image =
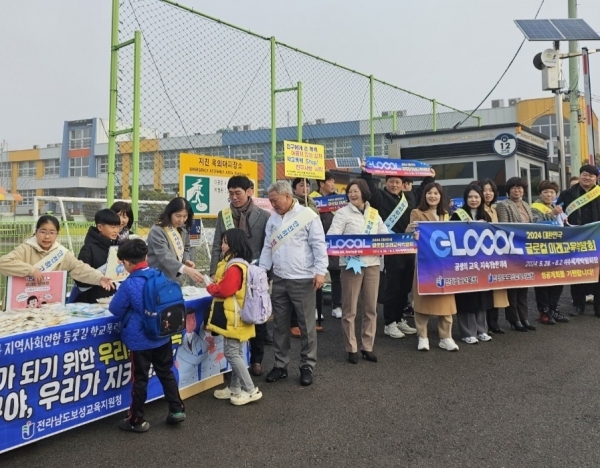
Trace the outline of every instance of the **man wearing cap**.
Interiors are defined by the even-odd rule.
[[[384,333],[392,338],[404,338],[405,334],[416,334],[416,329],[409,326],[404,318],[404,309],[408,303],[408,293],[412,284],[414,272],[414,255],[388,255],[384,257],[385,271],[385,287],[384,318],[385,325]],[[378,189],[371,174],[364,171],[364,166],[360,177],[367,182],[371,195],[370,203],[372,207],[378,210],[381,217],[389,230],[395,233],[404,233],[410,221],[410,213],[416,207],[413,203],[412,199],[408,199],[403,192],[403,181],[401,177],[395,176],[387,176],[384,189]]]
[[[577,184],[566,190],[561,193],[557,201],[557,205],[561,206],[568,217],[568,224],[573,225],[583,225],[595,222],[600,221],[600,186],[596,185],[599,173],[598,168],[592,165],[583,165],[580,169],[579,180]],[[571,284],[571,294],[573,302],[573,307],[572,316],[583,315],[586,302],[586,291],[591,285],[595,297],[594,306],[595,316],[600,318],[600,281],[592,284]]]

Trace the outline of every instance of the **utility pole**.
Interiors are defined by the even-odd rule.
[[[580,119],[579,94],[579,57],[575,56],[569,58],[569,90],[570,112],[569,124],[570,128],[570,142],[571,174],[578,175],[581,165],[581,157],[582,153],[581,148],[579,119]],[[568,0],[568,18],[577,18],[577,0]],[[578,41],[569,41],[569,53],[577,53],[579,49]]]

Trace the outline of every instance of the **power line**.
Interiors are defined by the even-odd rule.
[[[474,110],[462,121],[456,124],[453,128],[456,129],[460,127],[465,122],[472,117],[475,112],[479,109],[488,98],[492,94],[508,71],[517,57],[526,41],[524,38],[513,57],[504,71],[496,83],[489,92],[482,100]],[[545,1],[546,0],[542,0],[540,5],[534,17],[536,20]]]

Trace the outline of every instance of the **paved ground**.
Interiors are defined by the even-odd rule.
[[[588,305],[586,316],[575,318],[569,325],[539,326],[536,332],[523,333],[511,332],[471,347],[463,343],[458,354],[437,349],[437,334],[432,332],[430,353],[417,352],[415,336],[396,341],[384,336],[381,315],[375,348],[380,361],[375,364],[363,360],[357,365],[348,364],[342,345],[339,321],[330,317],[324,322],[325,332],[319,335],[319,362],[313,387],[299,387],[297,365],[291,366],[289,378],[271,385],[257,379],[265,397],[259,402],[240,408],[212,398],[210,391],[186,401],[188,420],[175,429],[164,424],[166,405],[159,401],[148,405],[147,417],[153,428],[144,435],[125,433],[116,428],[117,415],[1,455],[0,467],[15,468],[119,467],[216,466],[247,467],[358,466],[395,467],[600,467],[600,401],[598,385],[600,375],[599,322]],[[272,351],[268,349],[266,367],[270,368]],[[535,315],[530,291],[531,319]],[[566,311],[568,290],[562,299]]]

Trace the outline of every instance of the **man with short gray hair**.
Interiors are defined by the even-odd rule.
[[[328,264],[325,237],[322,225],[316,213],[296,202],[293,196],[292,188],[287,181],[279,181],[268,187],[268,197],[275,212],[267,221],[265,242],[258,265],[267,270],[273,269],[273,279],[272,298],[274,322],[274,331],[273,342],[275,354],[275,365],[267,376],[267,382],[274,382],[287,376],[287,369],[290,359],[291,346],[289,329],[292,310],[296,310],[301,331],[301,344],[300,383],[304,386],[311,385],[313,381],[312,373],[317,361],[317,343],[316,324],[314,319],[315,301],[314,291],[322,287]]]

